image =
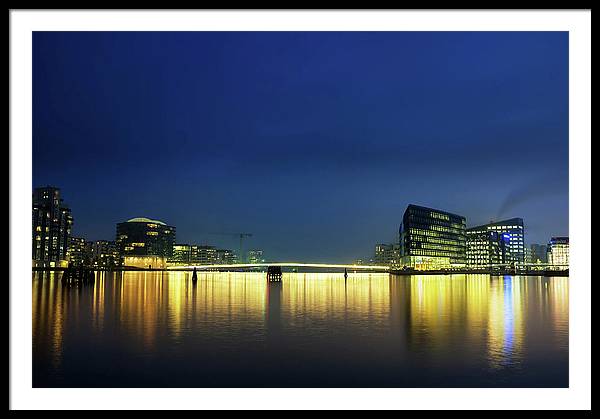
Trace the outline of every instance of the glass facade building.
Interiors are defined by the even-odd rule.
[[[550,241],[547,248],[547,260],[549,264],[561,266],[568,269],[569,261],[569,237],[553,237]]]
[[[125,222],[117,224],[116,235],[116,242],[122,265],[127,266],[145,268],[164,268],[166,265],[166,261],[172,257],[176,233],[176,227],[168,225],[161,221],[144,218],[134,218]]]
[[[60,196],[60,188],[48,186],[40,188],[35,188],[33,193],[32,220],[32,262],[34,267],[66,267],[68,263],[68,253],[73,223],[71,211],[64,203]]]
[[[477,227],[466,230],[467,242],[467,248],[466,252],[467,258],[467,266],[475,268],[489,267],[491,265],[502,264],[507,263],[510,259],[510,243],[508,235],[489,230],[486,228]]]
[[[187,265],[192,263],[191,252],[191,246],[188,244],[174,244],[172,254],[168,261],[171,265]]]
[[[235,255],[231,250],[225,249],[218,249],[214,246],[206,245],[174,244],[172,254],[168,259],[168,263],[171,265],[205,265],[228,264],[235,263]]]
[[[403,266],[421,270],[432,269],[440,269],[458,267],[464,267],[466,263],[466,217],[435,209],[410,204],[406,209],[399,232],[400,238],[400,248]]]
[[[507,247],[505,260],[501,263],[511,264],[516,263],[525,263],[524,225],[523,218],[513,218],[510,219],[491,223],[475,227],[469,229],[469,231],[485,231],[494,232],[501,236],[506,243]]]

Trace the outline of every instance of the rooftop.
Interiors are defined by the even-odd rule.
[[[163,225],[167,225],[163,222],[158,220],[153,220],[148,218],[142,217],[135,217],[137,218],[133,218],[126,221],[128,222],[141,223],[153,223]]]

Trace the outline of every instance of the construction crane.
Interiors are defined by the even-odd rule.
[[[240,263],[244,263],[245,259],[243,252],[243,240],[248,237],[252,237],[253,233],[208,233],[206,234],[221,235],[225,235],[229,236],[238,237],[239,239],[239,253]]]

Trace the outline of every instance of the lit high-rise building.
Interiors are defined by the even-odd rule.
[[[173,245],[175,241],[176,229],[174,226],[170,226],[161,221],[144,218],[133,218],[127,221],[117,224],[116,241],[120,256],[123,266],[127,266],[143,268],[162,268],[166,267],[167,259],[171,258],[173,250]]]
[[[524,226],[523,219],[519,218],[511,219],[495,222],[475,227],[468,229],[471,231],[485,231],[496,232],[506,240],[508,247],[506,251],[506,260],[502,263],[525,263]]]
[[[68,263],[68,251],[73,223],[71,211],[64,203],[60,196],[59,188],[48,186],[34,189],[32,215],[32,258],[33,266],[40,267],[65,267]]]
[[[550,241],[547,248],[547,253],[548,263],[553,265],[560,266],[568,269],[569,263],[569,237],[553,237]]]
[[[89,257],[87,243],[85,239],[80,237],[70,237],[69,247],[68,252],[68,257],[69,263],[73,266],[87,266],[89,263]]]
[[[466,230],[467,244],[467,248],[466,252],[467,258],[467,266],[475,268],[489,267],[491,265],[507,263],[510,259],[510,243],[508,235],[488,230],[485,226],[472,228]]]
[[[410,204],[404,214],[402,224],[399,231],[400,235],[400,246],[403,265],[420,270],[462,267],[466,266],[466,219],[462,216],[439,210]]]

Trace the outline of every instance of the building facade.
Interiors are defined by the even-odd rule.
[[[491,223],[475,227],[468,229],[471,231],[482,231],[495,232],[505,241],[507,246],[505,259],[502,263],[510,264],[519,263],[525,263],[524,225],[523,219],[519,218],[510,219]]]
[[[100,270],[111,270],[121,266],[120,257],[117,245],[114,241],[98,240],[91,243],[91,266]]]
[[[406,209],[401,226],[399,230],[402,265],[419,270],[455,268],[466,266],[466,219],[462,216],[439,210],[410,204]]]
[[[167,260],[172,257],[176,234],[176,227],[168,225],[161,221],[141,217],[139,218],[133,218],[125,222],[117,223],[116,240],[117,247],[120,257],[120,261],[123,266],[143,268],[166,268]]]
[[[69,247],[68,252],[68,260],[71,265],[75,267],[88,266],[90,261],[90,256],[87,243],[85,239],[80,237],[70,237]]]
[[[35,188],[33,194],[32,223],[32,263],[34,267],[65,267],[68,263],[68,253],[73,223],[73,218],[70,210],[61,198],[59,188],[49,186],[40,188]]]
[[[216,249],[216,263],[219,264],[233,264],[237,263],[237,259],[236,255],[232,250],[226,249]]]
[[[478,268],[491,267],[492,265],[503,264],[507,263],[510,259],[510,243],[508,235],[499,233],[495,231],[491,231],[486,228],[478,227],[466,229],[467,245],[467,267]]]
[[[399,266],[401,262],[400,248],[400,244],[376,244],[375,249],[373,261],[374,264],[382,266]]]
[[[170,265],[180,265],[184,266],[192,263],[191,252],[191,245],[187,244],[183,244],[174,244],[173,247],[172,254],[168,261]]]
[[[525,247],[525,255],[524,260],[526,264],[531,264],[532,262],[532,251],[530,247]]]
[[[218,263],[218,252],[216,247],[208,245],[192,245],[192,260],[196,261],[200,265],[210,265]]]
[[[234,252],[228,249],[219,249],[213,246],[208,245],[186,244],[174,244],[172,254],[168,259],[168,264],[173,266],[180,265],[207,265],[230,264],[236,263],[236,256]],[[256,256],[262,255],[262,251],[257,251]]]
[[[547,263],[567,269],[569,265],[569,237],[552,237],[547,247]]]

